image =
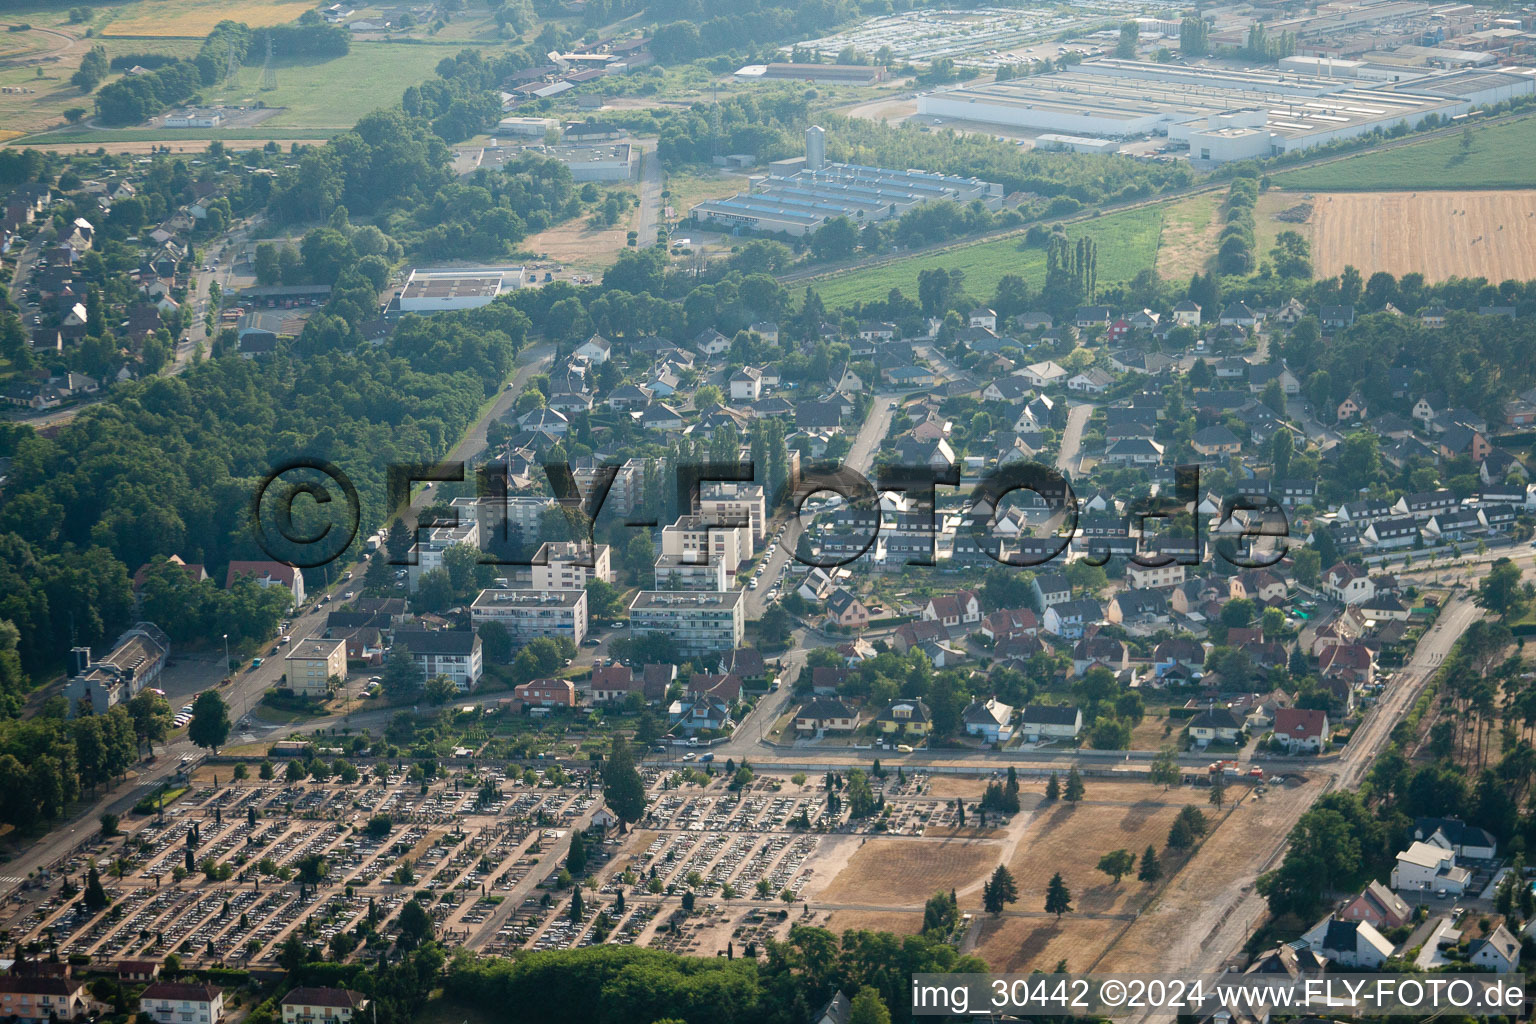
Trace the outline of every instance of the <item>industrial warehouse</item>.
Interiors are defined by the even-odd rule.
[[[1190,159],[1207,165],[1292,152],[1403,125],[1415,127],[1432,115],[1447,119],[1489,104],[1536,93],[1536,72],[1531,69],[1486,69],[1405,73],[1396,67],[1397,82],[1381,82],[1353,67],[1354,78],[1326,77],[1284,70],[1242,70],[1107,59],[1085,62],[1065,71],[920,95],[917,109],[922,115],[1070,135],[1079,143],[1087,139],[1165,136],[1176,146],[1188,146]]]
[[[427,313],[475,308],[487,305],[502,293],[517,289],[522,285],[523,268],[516,266],[417,269],[411,271],[399,295],[398,307],[401,312]]]
[[[917,170],[895,170],[832,162],[825,159],[825,131],[816,125],[806,131],[806,156],[772,163],[768,176],[752,179],[750,190],[728,198],[700,203],[690,211],[694,219],[732,229],[803,236],[829,220],[843,215],[855,221],[877,221],[895,217],[921,203],[932,201],[970,202],[978,199],[994,210],[1000,208],[1004,193],[1002,184]]]

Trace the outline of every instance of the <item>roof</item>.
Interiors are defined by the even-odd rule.
[[[814,718],[818,719],[833,718],[852,718],[856,716],[856,712],[842,700],[832,697],[823,696],[814,698],[803,705],[796,714],[796,718]]]
[[[1048,725],[1075,725],[1079,722],[1080,710],[1076,705],[1027,705],[1021,709],[1020,719],[1022,723]]]
[[[924,722],[929,720],[931,716],[928,707],[922,699],[912,698],[895,700],[877,716],[877,721],[903,721]],[[897,709],[905,707],[910,709],[910,714],[898,720],[894,713]]]
[[[1280,708],[1275,711],[1274,728],[1275,735],[1283,735],[1298,739],[1322,735],[1327,723],[1326,713],[1318,709],[1288,708]]]
[[[158,981],[148,986],[141,995],[142,1000],[162,999],[172,1001],[211,1002],[222,994],[222,990],[215,986],[206,984]]]
[[[1230,708],[1222,707],[1212,707],[1193,717],[1189,724],[1190,728],[1227,729],[1237,730],[1242,728],[1243,722]]]
[[[469,655],[480,641],[477,633],[468,629],[438,630],[407,630],[401,629],[394,632],[394,644],[407,647],[413,655]]]
[[[1460,846],[1468,845],[1494,847],[1497,841],[1488,831],[1479,827],[1470,825],[1457,818],[1435,818],[1428,817],[1415,819],[1415,832],[1426,837],[1439,830],[1453,845]]]
[[[965,724],[981,724],[1006,725],[1010,722],[1013,711],[1012,707],[993,698],[989,698],[983,701],[977,700],[967,706],[962,713],[962,719]]]
[[[291,565],[274,561],[232,561],[228,564],[226,579],[226,589],[232,586],[238,578],[243,576],[266,577],[281,581],[292,589],[298,569]]]
[[[367,997],[360,993],[346,989],[322,987],[298,987],[291,991],[280,1000],[280,1005],[321,1006],[343,1008],[361,1008],[367,1001]]]
[[[1454,856],[1451,852],[1435,845],[1421,841],[1414,841],[1407,849],[1398,853],[1396,859],[1403,862],[1426,868],[1437,868],[1448,859]]]

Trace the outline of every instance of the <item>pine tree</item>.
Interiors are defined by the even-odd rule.
[[[93,913],[103,910],[107,905],[108,899],[100,880],[98,869],[93,865],[89,870],[83,898],[86,909]]]
[[[1155,848],[1149,844],[1142,856],[1138,872],[1138,880],[1147,883],[1155,882],[1160,878],[1162,873],[1160,863]]]
[[[1053,771],[1049,777],[1045,792],[1045,800],[1050,801],[1057,800],[1061,794],[1061,788],[1057,773]]]
[[[1223,808],[1227,784],[1224,771],[1218,770],[1211,777],[1211,785],[1208,801],[1219,810]]]
[[[583,900],[581,888],[578,885],[574,890],[569,906],[569,919],[573,922],[581,922],[583,915]]]
[[[1064,914],[1072,911],[1070,891],[1065,884],[1060,873],[1054,874],[1049,883],[1044,908],[1046,912],[1055,914],[1058,920]]]
[[[999,865],[983,888],[983,905],[988,912],[997,915],[1001,913],[1005,905],[1016,902],[1018,898],[1017,884],[1005,865]]]
[[[574,876],[579,876],[585,872],[587,861],[587,857],[584,840],[581,832],[573,830],[569,851],[566,862],[566,869]]]
[[[1082,800],[1085,794],[1085,786],[1077,768],[1073,766],[1069,772],[1064,791],[1064,799],[1069,802],[1077,802]]]
[[[625,825],[636,823],[644,815],[647,800],[644,784],[636,768],[632,748],[621,736],[615,736],[612,750],[603,770],[603,795],[608,806]]]

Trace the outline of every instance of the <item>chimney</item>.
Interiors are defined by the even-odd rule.
[[[91,662],[91,649],[87,646],[77,646],[71,648],[67,662],[68,676],[72,678],[82,674],[87,670]]]

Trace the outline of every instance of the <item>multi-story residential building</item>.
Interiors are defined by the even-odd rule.
[[[729,572],[734,572],[754,555],[750,522],[742,517],[700,513],[691,515],[680,516],[675,523],[662,529],[662,554],[680,556],[684,561],[704,562],[719,558]]]
[[[461,511],[459,525],[435,527],[428,531],[426,536],[417,540],[415,563],[408,566],[408,589],[414,594],[422,576],[431,571],[444,568],[443,557],[448,548],[458,544],[466,544],[478,549],[480,545],[480,531],[478,517]]]
[[[85,1015],[89,1001],[89,995],[82,980],[71,977],[68,973],[54,974],[16,973],[0,975],[0,1016],[25,1024],[50,1024],[54,1021],[75,1021]]]
[[[71,650],[68,665],[70,674],[64,693],[73,712],[86,700],[96,714],[104,714],[110,707],[127,701],[157,680],[168,658],[169,642],[164,633],[152,623],[140,622],[116,639],[110,652],[98,661],[92,658],[90,647],[76,647]]]
[[[345,989],[317,987],[299,987],[289,992],[280,1002],[283,1024],[350,1024],[369,1004],[369,999],[360,993]]]
[[[700,513],[729,517],[749,517],[753,538],[761,540],[765,535],[767,517],[764,488],[761,484],[740,482],[707,482],[701,482],[697,508]]]
[[[333,679],[345,680],[347,673],[347,645],[345,639],[327,639],[312,637],[293,644],[285,657],[287,686],[295,695],[323,700],[331,694]]]
[[[600,520],[609,515],[627,516],[641,505],[644,477],[644,461],[637,458],[633,458],[614,468],[614,476],[599,513]],[[599,476],[603,471],[602,463],[596,459],[588,457],[572,461],[571,469],[577,486],[584,500],[589,498]]]
[[[476,627],[487,621],[501,622],[514,642],[524,642],[540,637],[566,638],[579,645],[586,635],[588,628],[588,611],[587,596],[584,590],[489,589],[481,592],[471,606],[471,618]]]
[[[470,629],[434,630],[401,630],[394,632],[394,645],[397,649],[403,646],[409,650],[426,678],[442,674],[453,680],[461,692],[468,692],[479,680],[483,673],[482,641],[477,633]]]
[[[158,981],[148,986],[140,996],[139,1012],[160,1024],[220,1024],[224,1018],[224,1002],[222,989],[202,983],[186,983]]]
[[[1187,568],[1182,564],[1172,561],[1165,565],[1146,565],[1131,559],[1126,565],[1127,580],[1133,589],[1151,589],[1174,586],[1185,581]]]
[[[683,560],[681,556],[664,554],[658,556],[655,563],[655,589],[659,591],[724,591],[731,588],[735,578],[728,574],[722,561],[694,562]]]
[[[724,652],[741,646],[744,633],[744,599],[741,590],[718,592],[677,592],[643,591],[636,595],[630,606],[631,633],[636,637],[661,636],[672,640],[678,652],[687,655]]]
[[[582,544],[567,542],[547,542],[541,545],[535,554],[531,568],[531,590],[566,590],[583,589],[596,578],[611,583],[615,580],[611,565],[610,545],[605,544]]]

